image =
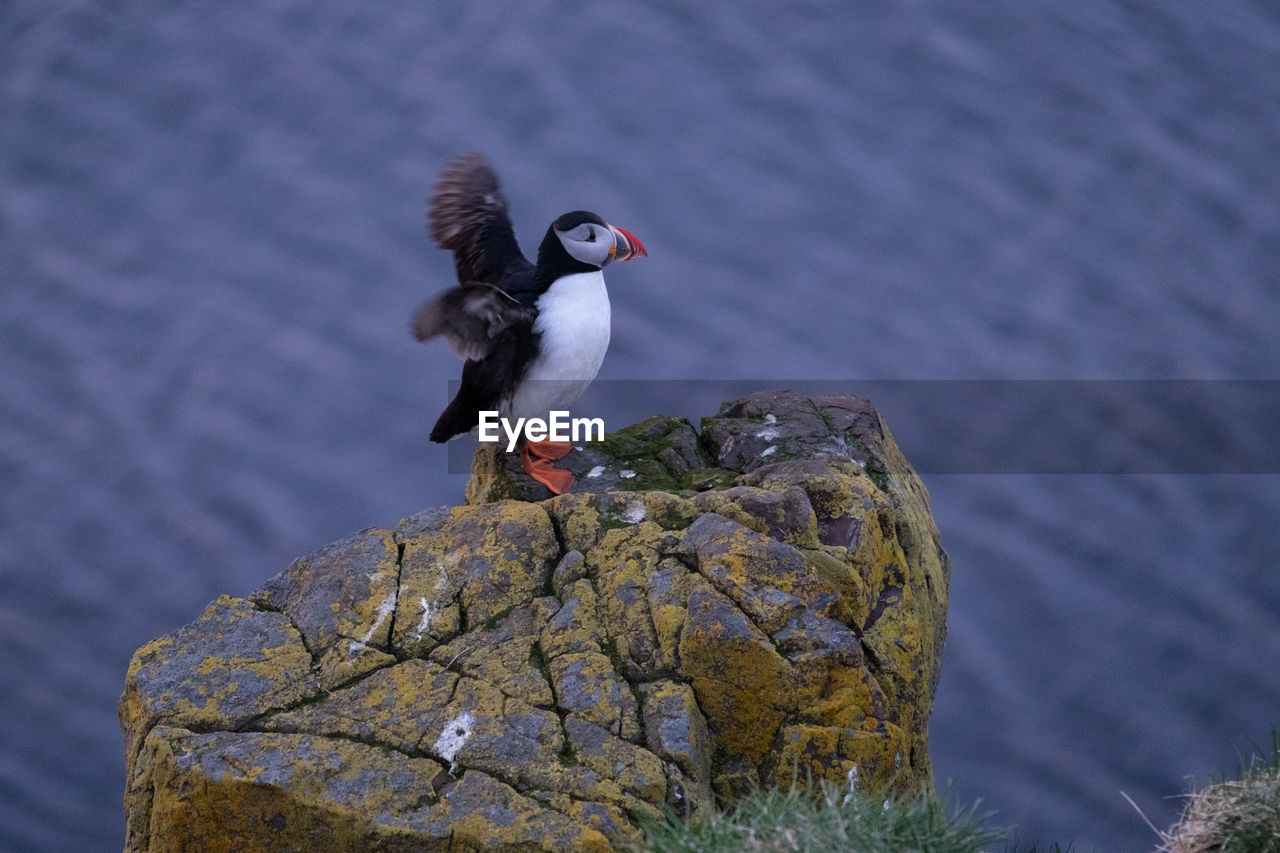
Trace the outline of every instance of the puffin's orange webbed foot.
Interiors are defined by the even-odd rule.
[[[567,442],[558,442],[547,440],[533,442],[529,442],[528,447],[530,453],[535,457],[540,459],[557,460],[564,458],[571,451],[571,444]]]
[[[528,444],[521,448],[522,465],[525,472],[548,488],[553,494],[558,495],[568,492],[575,479],[572,473],[554,468],[550,460],[562,458],[569,452],[569,443],[540,442],[536,444],[551,445],[551,452],[559,455],[545,457],[531,458],[531,454],[537,456],[541,449]]]

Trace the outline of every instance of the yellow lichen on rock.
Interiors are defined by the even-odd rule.
[[[794,671],[765,635],[726,597],[704,582],[697,584],[689,595],[688,613],[678,647],[684,676],[689,677],[699,705],[707,719],[716,748],[729,757],[760,762],[770,750],[779,725],[794,708]]]
[[[403,553],[400,572],[400,599],[411,602],[425,600],[437,609],[454,603],[458,607],[460,630],[473,630],[501,613],[528,602],[544,587],[549,573],[559,555],[559,547],[549,517],[541,506],[511,500],[477,506],[457,507],[437,525],[401,538]],[[454,626],[448,631],[437,630],[432,636],[445,640]]]

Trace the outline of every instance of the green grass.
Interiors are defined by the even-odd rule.
[[[1247,761],[1242,761],[1238,779],[1219,781],[1189,796],[1179,823],[1161,835],[1162,844],[1159,850],[1171,853],[1200,853],[1204,851],[1223,851],[1227,853],[1280,853],[1280,733],[1273,729],[1270,758],[1257,755]]]
[[[812,786],[798,785],[790,791],[760,789],[739,801],[729,812],[699,813],[686,823],[670,812],[660,821],[643,824],[647,842],[633,850],[660,853],[831,853],[848,850],[860,853],[897,853],[915,851],[934,853],[972,853],[1004,838],[1004,832],[988,830],[981,825],[985,817],[971,809],[952,813],[934,797],[879,799],[848,797],[846,788],[826,783]]]
[[[953,811],[931,794],[890,799],[850,797],[847,787],[822,783],[811,785],[797,784],[792,790],[756,789],[726,812],[707,810],[685,822],[669,809],[660,820],[641,823],[646,843],[630,848],[635,853],[858,853],[971,853],[1000,849],[1007,853],[1070,853],[1071,847],[1021,842],[1007,831],[983,826],[990,815],[977,813],[976,806]],[[1189,796],[1179,823],[1163,833],[1153,827],[1160,841],[1155,853],[1280,853],[1280,733],[1273,729],[1271,747],[1241,761],[1238,778],[1216,782]]]

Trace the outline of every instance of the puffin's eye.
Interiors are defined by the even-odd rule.
[[[595,229],[588,229],[586,238],[586,242],[595,242],[596,238],[596,233]]]

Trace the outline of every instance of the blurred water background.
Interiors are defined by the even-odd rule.
[[[898,2],[465,2],[352,4],[9,1],[0,6],[0,745],[0,849],[19,851],[107,851],[122,847],[124,764],[115,708],[132,651],[194,618],[218,594],[246,595],[300,554],[352,531],[461,499],[465,477],[447,474],[446,451],[425,441],[459,366],[443,345],[418,346],[406,330],[414,306],[451,280],[451,263],[424,236],[424,200],[440,167],[463,150],[484,150],[503,176],[519,236],[531,251],[554,216],[584,206],[641,236],[651,257],[610,271],[615,337],[602,377],[645,382],[602,385],[585,404],[615,429],[631,411],[712,414],[665,380],[739,379],[750,389],[820,378],[858,394],[870,380],[1206,380],[1280,380],[1280,7],[1268,0]],[[931,736],[936,769],[961,804],[979,798],[1022,838],[1109,850],[1150,848],[1157,840],[1120,794],[1124,790],[1158,826],[1171,823],[1187,786],[1231,769],[1280,722],[1280,478],[1274,470],[1150,465],[949,472],[944,462],[922,466],[954,570],[949,637]],[[940,459],[967,434],[1012,449],[1053,448],[1068,406],[1025,418],[993,404],[927,418],[930,382],[884,412],[910,458]],[[1136,435],[1230,435],[1234,418],[1195,406]],[[1131,436],[1120,404],[1085,429]],[[1266,420],[1241,441],[1274,445]]]

